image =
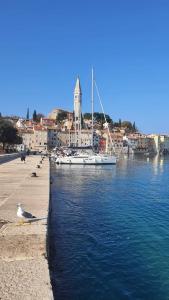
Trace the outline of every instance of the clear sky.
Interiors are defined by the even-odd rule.
[[[111,116],[114,121],[119,119],[135,121],[139,129],[143,132],[162,132],[169,133],[169,4],[169,0],[25,0],[0,0],[0,112],[4,114],[26,116],[27,106],[32,114],[34,109],[46,115],[55,107],[73,110],[73,91],[77,75],[80,76],[83,95],[83,112],[90,111],[91,77],[91,66],[94,66],[96,79],[102,98],[105,111]],[[99,107],[96,100],[95,111],[101,111]]]

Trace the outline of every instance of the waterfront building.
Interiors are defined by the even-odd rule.
[[[19,134],[22,138],[23,142],[24,147],[25,145],[26,150],[38,151],[42,151],[47,150],[47,145],[48,141],[47,134],[47,129],[41,126],[34,126],[34,128],[32,129],[21,129],[19,130]]]
[[[99,146],[101,150],[107,152],[112,151],[119,155],[120,154],[130,154],[147,153],[149,152],[154,153],[154,140],[151,138],[145,135],[139,134],[141,133],[136,133],[125,135],[121,132],[111,132],[109,137],[108,132],[104,131],[102,131],[100,142],[101,143]]]
[[[25,122],[24,123],[26,128],[29,129],[33,129],[33,127],[38,123],[36,122],[31,119],[29,120],[25,120]]]
[[[131,135],[127,135],[123,136],[123,141],[125,141],[129,149],[129,152],[132,153],[133,153],[134,150],[137,149],[139,141],[139,139],[138,135],[134,134],[129,134]]]
[[[126,152],[127,151],[123,151],[125,150],[123,149],[125,145],[123,138],[123,133],[122,135],[119,131],[119,133],[112,133],[111,136],[112,140],[113,148],[115,152],[116,153],[118,154]]]
[[[61,127],[62,131],[71,130],[73,127],[73,120],[70,120],[66,119],[62,125]]]
[[[47,129],[41,126],[34,126],[34,145],[33,149],[37,151],[42,151],[47,150],[48,137],[48,133]]]
[[[48,118],[41,118],[40,123],[42,126],[47,126],[45,127],[51,126],[55,126],[56,123],[55,120]]]
[[[19,134],[22,138],[22,142],[25,148],[26,149],[33,150],[34,146],[34,132],[32,128],[32,130],[28,129],[24,129],[20,128],[22,129],[17,129],[19,130]]]
[[[16,128],[21,129],[25,129],[26,127],[25,120],[21,118],[17,120],[19,121],[16,122]]]
[[[47,139],[48,149],[53,149],[51,148],[59,147],[60,145],[60,141],[58,137],[58,133],[61,131],[58,131],[55,127],[51,127],[47,129]]]
[[[78,136],[76,131],[74,130],[71,130],[67,131],[62,131],[58,132],[58,144],[61,146],[73,146],[78,144]],[[81,131],[81,140],[80,144],[82,147],[91,146],[92,144],[92,134],[91,130],[87,130],[83,129]],[[98,148],[99,142],[99,136],[95,133],[94,132],[93,139],[93,144],[95,148]]]
[[[137,154],[152,153],[156,152],[154,148],[154,141],[152,138],[152,137],[142,134],[138,133],[132,133],[134,134],[129,134],[124,136],[123,139],[127,143],[128,147],[128,152],[130,153]]]
[[[154,143],[154,152],[158,154],[169,154],[169,136],[167,135],[163,135],[153,134],[149,136],[153,139]]]
[[[99,140],[99,148],[98,146],[99,152],[104,153],[106,152],[106,138],[105,138],[101,136]]]
[[[165,135],[160,135],[160,143],[161,141],[160,153],[165,154],[169,154],[169,136]]]
[[[45,127],[40,125],[36,125],[31,129],[19,129],[19,133],[23,140],[23,143],[27,150],[38,151],[43,151],[48,149],[48,150],[56,147],[63,146],[70,146],[74,141],[75,143],[75,132],[66,130],[66,131],[59,130],[55,127]],[[82,144],[85,145],[89,145],[89,136],[86,132],[86,134],[82,134]]]
[[[150,153],[154,152],[153,148],[154,148],[153,146],[154,142],[151,138],[145,135],[141,135],[138,139],[138,147],[135,149],[134,153],[138,153],[140,152],[147,153],[152,152]]]
[[[116,154],[127,153],[128,149],[127,150],[127,146],[124,140],[123,139],[123,135],[119,132],[112,132],[111,131],[110,136],[108,132],[104,131],[103,135],[103,139],[104,137],[106,141],[105,150],[106,153],[110,151],[112,152],[112,151]]]
[[[92,120],[90,119],[83,119],[83,127],[86,129],[91,129],[92,127]]]

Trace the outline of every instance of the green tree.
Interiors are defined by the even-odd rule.
[[[92,118],[92,114],[90,113],[84,113],[83,118],[89,120],[93,119]]]
[[[36,121],[39,122],[40,122],[41,118],[44,118],[44,114],[40,113],[37,113],[36,117]]]
[[[95,120],[98,122],[101,122],[102,118],[102,115],[100,113],[96,112],[93,114]]]
[[[16,138],[14,144],[22,144],[23,140],[21,136],[17,135],[19,134],[17,132]]]
[[[113,127],[119,127],[119,122],[114,122],[113,125]]]
[[[113,121],[110,116],[106,114],[105,116],[107,121],[107,123],[113,124]]]
[[[97,122],[102,124],[105,123],[105,118],[106,118],[107,123],[113,123],[113,122],[109,115],[105,114],[105,117],[104,115],[103,113],[101,113],[95,112],[94,115],[94,117]]]
[[[29,108],[27,108],[26,120],[29,120]]]
[[[37,120],[37,115],[36,110],[34,110],[32,118],[34,119],[32,120],[36,122]]]
[[[133,127],[131,122],[129,121],[123,121],[121,124],[121,126],[127,128],[132,131]]]
[[[64,120],[67,119],[67,113],[65,112],[62,112],[58,113],[58,114],[56,118],[56,124],[57,122],[60,123]]]
[[[93,115],[94,119],[99,123],[101,124],[105,123],[105,117],[106,117],[107,123],[109,123],[113,124],[113,120],[111,119],[109,115],[107,115],[107,113],[104,118],[104,114],[103,113],[95,112]],[[92,118],[92,114],[90,113],[86,113],[83,115],[84,119],[86,119],[91,120]]]
[[[8,144],[17,144],[22,142],[21,138],[18,135],[17,129],[13,127],[12,123],[9,121],[1,119],[0,122],[0,143],[2,143],[3,147],[3,149],[5,149],[5,145]]]
[[[136,126],[135,121],[134,122],[132,126],[133,128],[133,132],[136,132],[138,130]]]

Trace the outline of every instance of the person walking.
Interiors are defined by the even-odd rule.
[[[21,162],[22,160],[25,164],[25,161],[26,157],[24,153],[21,153]]]

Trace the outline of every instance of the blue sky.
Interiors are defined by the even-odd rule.
[[[96,79],[102,98],[105,111],[115,120],[121,119],[135,121],[141,132],[160,132],[169,133],[169,0],[59,0],[26,0],[1,0],[0,5],[0,113],[5,114],[26,116],[27,106],[32,114],[34,109],[47,115],[55,107],[61,107],[66,109],[73,110],[73,91],[77,75],[80,76],[83,95],[83,112],[90,111],[91,77],[91,66],[94,66]],[[95,111],[101,111],[96,98]]]

